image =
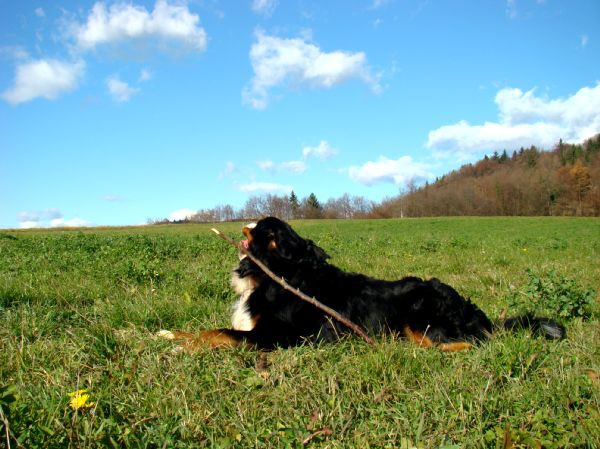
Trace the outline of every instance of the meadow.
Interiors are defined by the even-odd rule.
[[[263,353],[246,349],[203,350],[196,354],[174,353],[170,342],[153,337],[159,329],[197,330],[229,326],[229,308],[236,298],[229,285],[230,272],[237,262],[236,251],[210,232],[210,225],[153,226],[115,229],[0,231],[0,447],[51,448],[77,447],[188,448],[204,447],[319,448],[597,448],[600,444],[600,337],[597,293],[600,285],[600,220],[591,218],[440,218],[369,221],[297,221],[292,223],[301,235],[312,239],[332,256],[331,262],[345,269],[392,280],[407,275],[440,278],[474,301],[493,319],[507,308],[509,316],[522,309],[537,308],[558,317],[568,330],[565,341],[547,341],[525,332],[499,332],[488,342],[469,351],[448,353],[422,348],[390,336],[377,338],[374,347],[351,335],[336,344],[320,344]],[[239,223],[218,224],[218,228],[234,238],[241,238]]]

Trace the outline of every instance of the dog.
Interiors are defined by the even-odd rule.
[[[266,217],[243,228],[244,239],[240,244],[278,276],[285,279],[290,285],[315,298],[366,330],[369,335],[393,334],[407,339],[422,347],[434,347],[444,351],[457,351],[467,349],[489,338],[497,328],[479,307],[459,294],[455,289],[435,278],[427,280],[411,276],[395,281],[386,281],[359,274],[345,272],[328,262],[329,255],[312,241],[301,237],[286,222],[274,217]],[[202,346],[214,348],[244,346],[262,349],[286,348],[316,341],[332,342],[349,333],[349,329],[272,280],[249,258],[240,253],[239,264],[232,274],[232,287],[241,296],[232,309],[232,328],[203,331],[198,334],[176,331],[159,331],[160,337],[183,342],[179,348],[192,351]],[[560,339],[565,337],[565,328],[555,321],[527,314],[503,321],[503,327],[510,330],[526,328],[549,339]]]

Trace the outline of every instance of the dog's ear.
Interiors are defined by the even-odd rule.
[[[293,260],[298,258],[300,239],[296,239],[292,236],[285,234],[283,236],[281,232],[275,233],[271,232],[267,237],[268,244],[266,245],[267,253],[275,255],[280,258],[286,260]]]
[[[270,240],[267,247],[270,252],[276,252],[279,257],[292,262],[301,263],[308,263],[314,266],[317,266],[323,263],[330,257],[323,249],[318,246],[311,240],[302,238],[294,234],[286,234],[284,238],[274,238]]]

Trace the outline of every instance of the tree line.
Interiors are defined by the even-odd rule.
[[[236,209],[230,205],[220,205],[213,208],[202,209],[182,220],[173,221],[166,219],[150,220],[150,224],[160,224],[207,223],[227,221],[243,221],[254,220],[264,216],[276,216],[285,220],[298,219],[320,219],[324,218],[335,219],[369,218],[377,204],[361,196],[352,196],[345,194],[338,198],[331,198],[322,204],[315,194],[311,193],[300,200],[293,190],[289,195],[280,195],[268,194],[260,196],[250,196],[242,208]]]
[[[560,140],[551,151],[544,151],[534,146],[513,151],[510,155],[506,150],[501,153],[496,152],[474,163],[465,164],[460,168],[421,186],[411,183],[400,194],[377,203],[360,196],[343,195],[338,198],[331,198],[322,204],[314,192],[300,199],[294,191],[287,195],[276,195],[250,196],[242,208],[237,209],[230,205],[222,205],[198,211],[184,220],[172,221],[165,219],[149,221],[153,223],[196,223],[254,220],[263,216],[272,215],[286,220],[327,218],[331,219],[454,216],[460,215],[481,216],[521,215],[534,216],[566,215],[573,216],[600,216],[600,134],[580,144],[566,144]]]

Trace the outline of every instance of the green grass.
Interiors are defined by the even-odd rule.
[[[597,311],[590,320],[566,320],[568,339],[551,343],[527,334],[498,334],[486,344],[466,352],[448,354],[419,348],[391,337],[379,338],[374,348],[351,336],[336,344],[310,345],[266,354],[240,349],[173,354],[170,343],[152,337],[160,328],[192,330],[229,326],[229,306],[236,298],[229,286],[229,274],[237,259],[235,250],[213,235],[205,225],[184,225],[118,229],[0,231],[0,423],[9,423],[12,447],[169,447],[486,448],[596,448],[600,442],[599,384],[600,336]],[[600,277],[600,220],[596,219],[528,218],[454,218],[376,221],[305,221],[293,223],[299,232],[325,248],[339,267],[389,279],[410,275],[442,278],[478,304],[490,316],[495,318],[514,296],[525,295],[529,270],[542,277],[551,271],[576,281],[582,288],[597,288]],[[86,387],[94,406],[76,411],[70,409],[68,393]],[[232,236],[239,235],[239,224],[223,224],[218,227]],[[7,445],[3,428],[0,446]]]

